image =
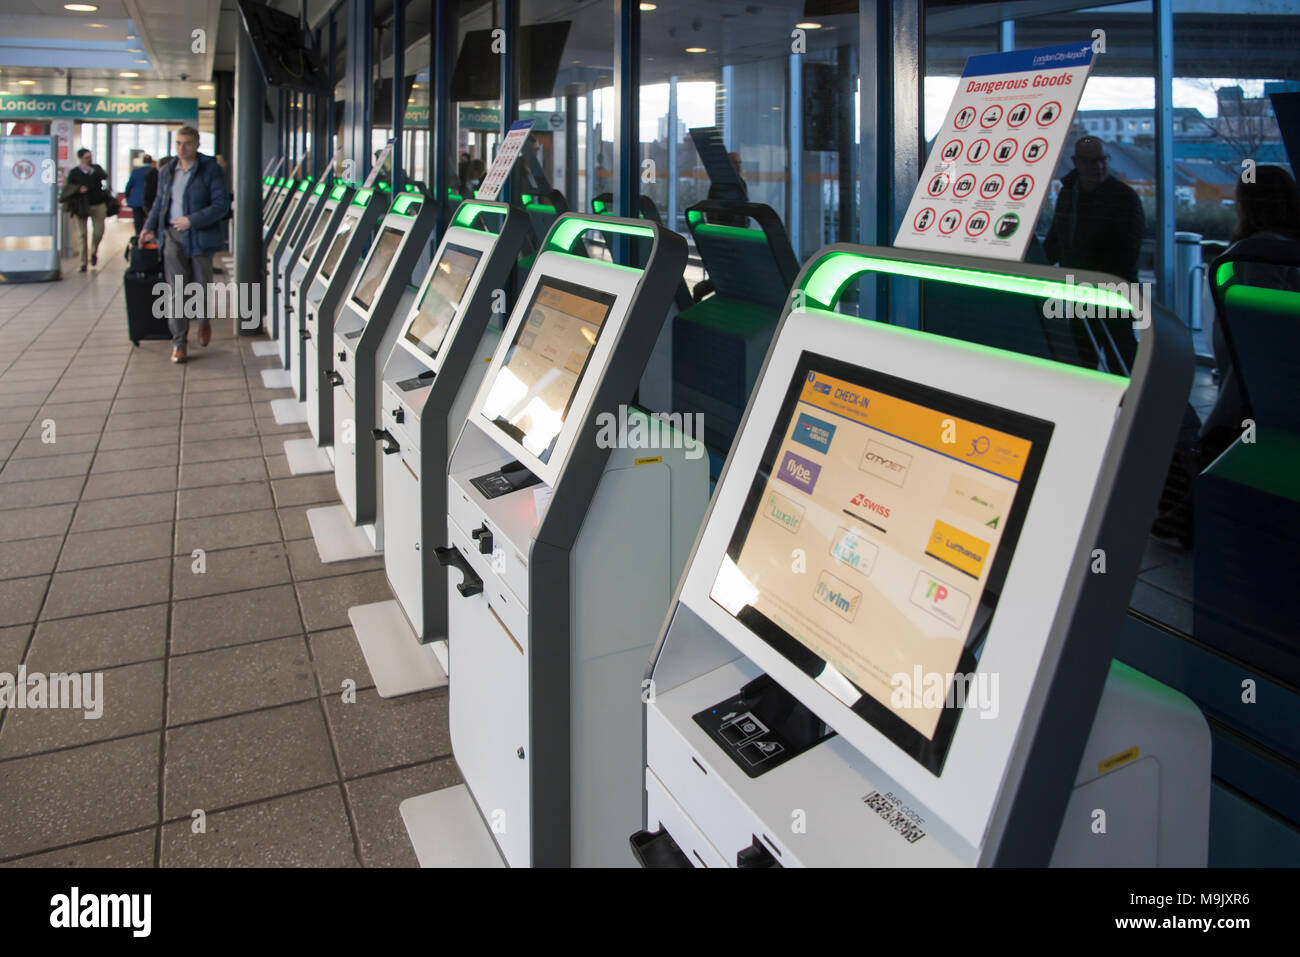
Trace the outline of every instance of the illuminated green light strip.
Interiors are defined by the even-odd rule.
[[[1222,264],[1217,271],[1215,281],[1217,286],[1222,287],[1232,280],[1234,273],[1233,263],[1230,261]]]
[[[298,192],[306,192],[310,187],[310,180],[303,180],[298,186]]]
[[[362,188],[357,191],[352,200],[353,205],[363,207],[367,206],[373,195],[373,190],[368,188]]]
[[[500,207],[489,203],[470,200],[461,203],[453,217],[452,225],[474,230],[473,222],[481,214],[486,214],[504,215],[504,210]]]
[[[558,212],[554,206],[541,204],[527,204],[526,208],[530,211],[545,213],[554,215]]]
[[[653,239],[655,234],[652,226],[618,223],[583,217],[571,217],[557,220],[544,245],[543,250],[553,250],[567,253],[572,250],[580,236],[586,231],[595,230],[605,233],[613,233],[640,236]]]
[[[343,183],[335,186],[331,192],[330,197],[331,200],[340,200],[345,193],[347,188]]]
[[[687,221],[692,227],[703,220],[703,215],[699,211],[693,210],[688,210],[686,214]]]
[[[878,272],[1002,291],[1040,298],[1059,299],[1126,311],[1132,311],[1132,302],[1112,290],[1031,277],[1016,276],[956,267],[878,258],[849,253],[833,253],[813,268],[804,279],[802,287],[812,304],[828,309],[832,308],[844,286],[853,278],[865,272]]]
[[[394,201],[392,211],[394,214],[411,217],[418,213],[419,209],[422,205],[422,197],[414,194],[402,194]],[[413,206],[417,208],[414,213],[407,211]]]
[[[325,185],[324,181],[320,181],[322,182],[317,183],[313,191],[314,195],[318,196],[324,193],[325,189]]]
[[[695,226],[692,231],[697,237],[701,235],[710,236],[715,236],[719,238],[733,238],[748,242],[754,242],[762,244],[766,244],[766,236],[761,230],[745,227],[737,227],[718,224],[703,224]]]
[[[521,195],[521,199],[522,203],[526,206],[532,202],[533,198],[534,197],[530,194],[525,193]]]
[[[592,206],[595,213],[600,214],[604,214],[606,211],[606,204],[598,200],[593,200]]]
[[[1224,293],[1224,302],[1229,307],[1242,307],[1290,314],[1300,320],[1300,293],[1292,291],[1252,286],[1241,284],[1233,284]]]

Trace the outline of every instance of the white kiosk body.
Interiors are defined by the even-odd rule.
[[[332,347],[335,321],[345,297],[352,286],[378,223],[387,211],[389,193],[361,187],[353,194],[335,228],[321,240],[324,251],[314,276],[298,288],[299,304],[295,311],[302,321],[303,367],[308,426],[318,446],[333,445],[333,384],[334,379]]]
[[[277,299],[279,291],[276,281],[279,262],[288,250],[291,238],[296,233],[299,222],[305,214],[314,189],[314,180],[309,177],[300,181],[290,195],[285,213],[279,219],[278,225],[265,245],[264,273],[266,285],[266,315],[269,321],[268,335],[274,339],[278,338],[282,308]]]
[[[300,368],[293,364],[294,356],[286,346],[290,335],[295,333],[288,319],[289,305],[290,279],[308,240],[313,234],[331,193],[333,178],[327,171],[326,176],[313,187],[294,226],[272,260],[273,271],[270,278],[274,310],[273,321],[274,337],[282,364],[293,373],[291,384],[296,399],[304,400],[304,393],[300,387]]]
[[[288,208],[288,202],[294,196],[299,180],[295,177],[281,179],[264,204],[266,212],[263,222],[263,247],[265,248]]]
[[[319,213],[292,261],[285,286],[284,313],[279,344],[282,364],[293,372],[293,388],[296,395],[306,401],[308,395],[305,366],[306,334],[304,296],[310,290],[350,204],[355,188],[353,184],[335,183],[320,205]]]
[[[371,433],[378,425],[382,365],[390,352],[402,324],[392,317],[405,316],[416,291],[409,283],[424,252],[436,215],[436,205],[428,202],[422,193],[403,193],[394,199],[352,287],[341,305],[333,330],[334,390],[335,483],[350,523],[364,529],[373,550],[382,549],[383,536],[378,475],[381,452]]]
[[[452,746],[466,785],[404,801],[402,814],[422,865],[464,863],[458,851],[473,836],[487,863],[521,866],[606,865],[631,862],[625,844],[628,823],[635,825],[640,771],[635,749],[640,719],[637,693],[647,652],[708,498],[708,467],[702,443],[628,405],[650,356],[686,261],[682,237],[645,221],[564,214],[557,219],[528,277],[453,451],[448,478],[447,547],[438,559],[457,568],[448,585],[448,649],[452,671],[449,706]],[[589,229],[650,238],[654,245],[643,270],[596,261],[569,252]]]
[[[452,448],[501,334],[488,325],[528,231],[523,212],[504,203],[470,200],[458,206],[383,368],[379,424],[372,434],[381,445],[381,497],[386,513],[398,517],[384,528],[384,567],[395,600],[351,608],[350,617],[380,695],[388,697],[446,684],[447,574],[434,555],[446,541],[446,471]],[[496,229],[488,228],[488,219],[501,221]]]
[[[1185,329],[1166,312],[1147,317],[1131,379],[832,312],[845,285],[865,272],[996,290],[1009,294],[1128,308],[1121,295],[1087,286],[1112,277],[1079,274],[1071,286],[1060,270],[908,250],[833,245],[806,265],[780,323],[652,660],[645,716],[644,831],[632,836],[633,851],[646,865],[741,866],[1152,864],[1205,865],[1208,842],[1209,732],[1203,716],[1185,697],[1111,660],[1172,449],[1193,362]]]

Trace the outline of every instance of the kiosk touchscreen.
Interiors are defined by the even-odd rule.
[[[277,281],[279,263],[289,247],[292,237],[296,235],[300,222],[311,205],[310,201],[315,193],[316,184],[309,178],[301,181],[288,201],[288,207],[266,245],[265,272],[267,287],[267,315],[270,321],[268,333],[272,338],[278,338],[282,313],[282,303],[278,301],[280,292]]]
[[[419,859],[426,866],[485,862],[534,867],[627,862],[626,835],[636,823],[640,784],[638,687],[651,641],[708,498],[707,462],[700,442],[628,405],[662,326],[686,261],[685,241],[661,226],[643,221],[567,214],[557,219],[521,291],[457,441],[447,472],[447,545],[437,560],[456,569],[447,583],[451,741],[465,785],[404,801],[401,810]],[[642,269],[582,258],[571,252],[589,230],[648,238],[653,247]],[[504,818],[506,828],[491,828],[483,821]]]
[[[295,396],[301,400],[305,396],[299,385],[300,370],[290,364],[293,358],[283,347],[289,335],[288,324],[290,281],[294,269],[309,238],[314,234],[333,189],[334,177],[327,169],[326,175],[313,189],[310,196],[304,202],[304,207],[291,233],[279,249],[270,279],[274,301],[273,324],[277,348],[286,368],[294,371],[292,385]]]
[[[305,314],[303,303],[305,292],[309,290],[331,244],[325,238],[335,236],[346,213],[356,189],[354,184],[336,183],[322,196],[314,221],[300,232],[300,239],[295,250],[282,266],[283,282],[283,317],[280,323],[280,337],[277,344],[283,366],[292,372],[292,387],[296,395],[305,401],[308,395],[304,357],[306,339],[304,322]]]
[[[290,205],[290,200],[294,197],[299,180],[294,179],[282,179],[280,185],[271,197],[267,215],[263,224],[263,241],[264,247],[279,226]]]
[[[405,316],[416,291],[411,282],[416,265],[427,252],[426,246],[437,212],[437,204],[427,202],[422,193],[407,193],[395,197],[353,284],[342,303],[333,330],[332,347],[335,375],[331,377],[335,447],[334,474],[342,505],[307,512],[324,563],[371,554],[383,547],[378,461],[382,453],[370,434],[378,424],[382,368],[402,324],[393,318]]]
[[[362,187],[354,191],[349,199],[341,197],[335,210],[336,226],[317,236],[313,259],[316,265],[314,274],[304,277],[298,288],[295,316],[301,325],[302,373],[307,420],[312,439],[287,440],[285,446],[291,469],[298,465],[297,475],[307,471],[328,471],[333,467],[328,460],[321,464],[319,449],[333,444],[333,353],[331,349],[335,321],[373,237],[376,226],[388,209],[389,193]]]
[[[384,567],[395,600],[354,607],[348,613],[380,696],[388,697],[439,686],[446,683],[447,572],[434,558],[436,548],[446,545],[446,472],[451,449],[499,339],[499,329],[487,329],[498,290],[504,288],[528,231],[523,211],[502,203],[469,200],[457,209],[407,314],[383,370],[379,424],[372,434],[381,447],[380,479],[385,515],[397,517],[384,523]]]
[[[1205,864],[1208,842],[1209,732],[1192,702],[1111,660],[1169,459],[1192,369],[1186,330],[1168,313],[1150,317],[1132,379],[832,312],[843,289],[861,273],[912,277],[1049,298],[1106,299],[1105,306],[1132,309],[1122,296],[1088,286],[1111,279],[1093,274],[1071,287],[1049,268],[873,247],[830,247],[815,256],[795,283],[805,308],[785,310],[652,660],[645,723],[644,830],[632,836],[633,853],[646,865],[739,866],[1063,864]],[[1094,830],[1096,808],[1109,812],[1104,839]],[[818,825],[791,828],[791,807]]]

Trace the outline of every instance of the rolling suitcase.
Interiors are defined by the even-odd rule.
[[[124,286],[129,337],[133,345],[138,346],[141,339],[154,339],[171,340],[171,335],[166,318],[159,318],[154,315],[154,287],[164,279],[161,251],[156,243],[138,247],[136,236],[128,242],[126,253],[128,268],[124,275]]]

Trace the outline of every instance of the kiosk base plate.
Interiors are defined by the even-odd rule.
[[[450,670],[449,666],[448,643],[446,639],[437,639],[430,643],[429,647],[444,672],[449,675]]]
[[[389,600],[350,608],[348,615],[380,697],[390,698],[446,686],[449,677],[428,646],[421,645],[396,600]]]
[[[308,510],[306,514],[312,531],[320,560],[324,564],[375,556],[377,552],[367,528],[355,526],[345,506],[341,504]]]
[[[270,403],[276,424],[282,425],[307,422],[307,411],[305,403],[295,398],[274,399]]]
[[[478,868],[501,868],[504,863],[468,789],[463,784],[407,799],[399,807],[409,837],[421,867]]]
[[[318,446],[313,438],[285,440],[283,444],[289,470],[293,476],[329,472],[333,470],[333,464],[325,449]]]
[[[279,354],[279,342],[271,340],[254,342],[251,347],[253,355],[257,357],[267,357]]]
[[[264,388],[271,389],[287,389],[292,387],[292,375],[290,371],[285,369],[262,369],[261,375]]]

